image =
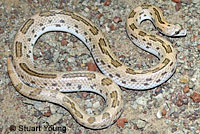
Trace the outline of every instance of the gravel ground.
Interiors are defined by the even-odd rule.
[[[86,0],[56,0],[52,2],[49,0],[4,0],[0,0],[0,74],[0,134],[19,133],[37,133],[33,130],[28,132],[25,127],[35,129],[38,127],[37,132],[43,134],[59,134],[63,133],[90,134],[148,134],[200,134],[200,39],[200,0],[181,0],[181,3],[177,3],[168,0],[98,0],[94,1]],[[174,43],[174,47],[178,53],[177,61],[178,60],[176,72],[170,80],[155,89],[144,91],[139,91],[129,90],[122,88],[122,92],[124,101],[124,111],[117,123],[105,129],[99,130],[93,130],[82,127],[75,121],[67,110],[57,105],[49,103],[29,99],[21,95],[14,89],[7,73],[6,58],[10,53],[10,49],[16,33],[24,21],[34,14],[40,11],[46,11],[52,9],[67,9],[81,14],[94,22],[103,31],[110,43],[113,51],[125,64],[130,65],[134,68],[148,68],[158,63],[158,59],[133,45],[125,33],[125,19],[132,9],[143,3],[144,1],[159,7],[164,11],[164,15],[168,21],[174,23],[178,22],[187,29],[187,36],[183,38],[167,38]],[[67,71],[74,70],[87,70],[98,71],[89,52],[82,42],[75,37],[67,33],[57,32],[52,32],[42,36],[38,41],[34,49],[34,61],[38,68],[47,68],[47,70]],[[92,114],[99,113],[104,107],[103,99],[97,95],[90,93],[83,92],[67,94],[71,97],[76,100],[87,113]],[[145,30],[157,33],[152,24],[147,21],[142,24]],[[21,132],[22,127],[25,129]]]

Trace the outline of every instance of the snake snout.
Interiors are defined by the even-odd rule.
[[[183,28],[181,28],[183,27],[178,24],[176,24],[175,27],[173,36],[176,37],[186,36],[187,32],[187,30]]]

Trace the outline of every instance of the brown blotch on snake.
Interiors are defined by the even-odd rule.
[[[18,40],[15,45],[16,49],[16,57],[19,57],[17,58],[22,57],[22,42],[18,42]]]
[[[143,37],[147,35],[148,34],[142,31],[139,31],[138,35],[143,36]]]
[[[53,11],[47,11],[45,12],[41,12],[39,15],[39,16],[44,17],[46,17],[53,16],[57,13]]]
[[[20,83],[16,85],[14,85],[14,86],[17,91],[20,91],[22,88],[22,84]]]
[[[112,107],[115,108],[117,106],[118,102],[115,98],[112,102]]]
[[[166,44],[162,44],[162,45],[164,48],[166,52],[167,53],[171,53],[172,51],[171,47],[170,46]]]
[[[108,78],[103,78],[101,81],[102,85],[105,85],[103,86],[107,85],[108,86],[112,84],[112,80]]]
[[[44,74],[36,72],[30,69],[26,64],[27,63],[21,63],[19,64],[22,69],[23,70],[27,73],[33,76],[45,78],[52,78],[53,79],[57,77],[57,75],[55,74]]]
[[[113,60],[112,58],[111,63],[114,67],[118,67],[123,65],[119,62],[120,61],[115,60]]]
[[[128,68],[126,69],[126,73],[133,74],[131,75],[136,75],[137,73],[133,70],[134,69]]]
[[[149,37],[149,39],[155,42],[157,41],[156,37]]]
[[[75,115],[82,119],[83,119],[83,115],[77,110],[75,111]]]
[[[24,34],[26,34],[26,33],[30,27],[34,22],[34,20],[33,19],[29,19],[23,26],[20,31]]]
[[[137,28],[133,22],[131,25],[129,25],[132,30],[134,31],[136,28],[137,30]]]
[[[134,10],[129,14],[129,18],[134,18],[134,17],[136,13]]]
[[[40,88],[36,89],[30,92],[29,95],[30,96],[34,97],[35,96],[39,95],[41,93],[42,89],[38,89]]]
[[[142,9],[147,9],[152,6],[150,5],[149,5],[145,3],[146,4],[143,4],[141,5]]]
[[[156,15],[158,20],[161,24],[165,24],[164,20],[163,22],[160,15],[157,9],[153,8],[154,12],[155,10],[155,15]]]
[[[91,124],[94,123],[96,119],[94,118],[96,117],[91,117],[86,120]]]
[[[104,113],[103,114],[102,119],[105,119],[110,117],[110,113],[106,112]]]
[[[111,98],[113,98],[112,104],[113,105],[111,106],[115,108],[116,107],[118,103],[117,99],[118,97],[118,93],[116,91],[112,91],[114,92],[110,93]]]
[[[171,61],[167,58],[164,58],[166,59],[162,62],[165,66],[166,65]]]

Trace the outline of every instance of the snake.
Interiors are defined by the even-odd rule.
[[[124,87],[129,89],[144,90],[153,88],[160,85],[168,80],[172,76],[176,69],[176,58],[177,54],[170,41],[157,35],[155,35],[141,29],[141,23],[145,20],[150,20],[159,31],[167,36],[181,37],[186,35],[186,30],[179,24],[172,24],[167,22],[164,18],[161,9],[155,6],[146,4],[142,4],[131,11],[126,20],[126,31],[131,41],[140,48],[158,57],[160,63],[150,68],[141,70],[137,70],[126,65],[119,60],[112,51],[111,46],[99,28],[95,24],[85,17],[75,12],[64,10],[57,10],[43,11],[36,14],[31,17],[24,23],[16,34],[12,47],[12,54],[7,59],[7,69],[12,83],[16,90],[23,95],[31,99],[50,102],[60,105],[68,110],[77,122],[82,126],[93,129],[98,129],[105,128],[116,122],[117,119],[119,118],[123,111],[123,104],[122,93],[120,87]],[[33,63],[33,48],[39,37],[45,33],[54,31],[68,32],[80,39],[86,46],[90,52],[96,64],[102,73],[91,71],[74,71],[63,72],[51,71],[53,72],[43,71]],[[67,96],[66,93],[77,92],[81,92],[84,91],[99,94],[105,101],[106,105],[99,115],[91,115],[82,110],[76,101]]]

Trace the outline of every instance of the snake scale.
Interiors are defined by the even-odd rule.
[[[171,44],[168,40],[141,30],[140,25],[143,20],[150,20],[158,30],[168,36],[182,36],[186,35],[186,30],[182,28],[179,24],[173,25],[164,20],[161,10],[159,8],[152,5],[143,4],[131,11],[127,18],[126,29],[129,37],[134,44],[158,57],[160,61],[157,65],[145,70],[136,70],[123,64],[113,53],[109,44],[100,30],[90,21],[84,17],[76,13],[63,10],[53,10],[39,13],[33,16],[24,23],[17,33],[13,45],[12,58],[8,57],[7,62],[8,72],[12,82],[17,91],[28,98],[56,103],[66,108],[70,112],[77,122],[86,127],[94,129],[98,129],[107,127],[115,122],[121,114],[123,110],[123,103],[121,91],[119,87],[120,86],[131,89],[143,90],[156,87],[169,79],[175,71],[176,65],[176,53]],[[87,47],[91,53],[95,62],[103,74],[97,72],[87,71],[54,72],[44,72],[37,68],[33,63],[33,47],[39,37],[43,34],[50,31],[59,31],[71,33],[80,39]],[[88,91],[96,93],[103,97],[106,103],[106,108],[98,115],[90,115],[81,109],[77,103],[66,95],[65,92],[77,92],[80,91]]]

